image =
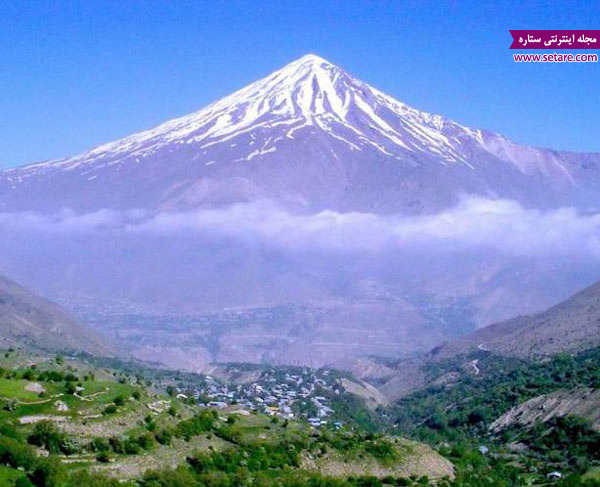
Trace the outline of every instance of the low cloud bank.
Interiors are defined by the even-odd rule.
[[[516,256],[579,256],[600,258],[600,214],[582,214],[571,208],[543,211],[524,208],[515,201],[483,199],[478,197],[465,197],[456,207],[433,215],[411,217],[383,216],[367,213],[343,213],[324,211],[314,214],[293,214],[267,201],[248,204],[239,204],[217,209],[202,209],[188,212],[152,214],[146,211],[121,212],[106,210],[82,214],[66,211],[51,215],[31,213],[0,213],[0,232],[9,238],[11,233],[35,232],[47,234],[86,234],[138,235],[148,237],[188,236],[210,239],[234,239],[291,251],[319,250],[342,252],[361,252],[388,249],[432,248],[441,249],[490,249]]]

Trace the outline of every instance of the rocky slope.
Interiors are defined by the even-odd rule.
[[[563,390],[538,396],[516,406],[493,422],[490,426],[490,430],[496,433],[507,427],[515,425],[529,426],[537,422],[546,422],[553,418],[573,415],[588,419],[591,423],[593,428],[600,431],[600,390],[586,388],[585,389]]]

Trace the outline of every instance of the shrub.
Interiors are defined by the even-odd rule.
[[[119,395],[114,398],[113,401],[116,406],[123,406],[125,403],[126,399],[123,395]]]
[[[215,418],[212,412],[206,410],[189,419],[181,421],[177,424],[173,432],[173,435],[179,438],[184,438],[189,439],[192,437],[212,430],[214,424]]]
[[[155,443],[153,436],[148,434],[149,435],[141,435],[137,440],[140,447],[144,450],[149,450],[153,448]]]
[[[78,440],[74,438],[64,437],[60,440],[59,448],[62,454],[68,455],[72,455],[81,452],[81,446]]]
[[[113,414],[117,412],[118,409],[116,405],[115,404],[111,404],[107,406],[106,406],[104,410],[103,409],[102,414],[107,415]]]
[[[163,429],[163,430],[155,435],[156,441],[162,445],[170,445],[172,438],[173,434],[172,433],[169,429]]]
[[[35,487],[27,477],[21,477],[16,481],[15,486],[16,487]]]
[[[32,432],[28,438],[28,442],[34,445],[47,449],[51,454],[55,454],[61,452],[61,447],[65,439],[66,439],[63,433],[58,430],[55,424],[50,421],[41,421],[35,425]]]
[[[124,451],[126,454],[135,455],[140,453],[141,449],[141,447],[136,439],[130,438],[124,442]]]
[[[34,380],[36,376],[35,371],[31,369],[27,369],[23,374],[23,379],[28,380]]]
[[[110,445],[108,440],[104,438],[94,438],[91,443],[92,450],[98,452],[107,451],[110,449]]]
[[[100,450],[96,456],[97,461],[102,463],[106,463],[110,462],[110,454],[108,450],[102,450],[101,452]]]
[[[41,458],[36,462],[36,466],[33,471],[30,477],[32,481],[32,483],[38,487],[63,487],[66,476],[64,468],[61,463],[50,458]]]
[[[15,439],[0,435],[0,464],[9,466],[16,469],[20,467],[29,468],[36,462],[36,456],[33,450],[28,446],[19,442]]]
[[[77,389],[75,383],[71,381],[67,382],[66,383],[65,390],[67,394],[72,395],[76,393],[77,391]]]

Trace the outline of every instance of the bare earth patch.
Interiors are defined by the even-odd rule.
[[[32,415],[30,416],[24,416],[19,418],[18,420],[20,424],[34,424],[41,421],[49,421],[58,422],[63,423],[61,422],[66,422],[70,419],[66,416],[42,415]]]
[[[40,394],[44,392],[46,392],[46,390],[41,384],[34,382],[33,382],[26,385],[25,388],[26,391],[31,392],[38,394]]]
[[[113,436],[117,436],[136,425],[139,421],[143,419],[143,412],[130,412],[130,413],[113,417],[100,416],[92,418],[79,422],[66,423],[61,425],[61,430],[66,433],[71,435],[85,437],[101,437],[108,438]]]

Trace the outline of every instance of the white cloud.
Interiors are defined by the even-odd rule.
[[[490,249],[517,256],[550,256],[554,255],[600,257],[600,214],[584,215],[571,208],[543,211],[524,208],[515,201],[465,197],[456,207],[436,214],[416,217],[383,216],[367,213],[343,213],[324,211],[314,214],[294,214],[266,201],[248,204],[239,204],[217,209],[203,209],[187,212],[151,214],[144,211],[121,212],[106,210],[83,214],[66,211],[50,216],[31,213],[0,213],[0,228],[6,235],[8,231],[77,234],[84,233],[99,234],[106,233],[148,236],[186,235],[209,239],[238,239],[287,250],[368,251],[398,248],[475,249]]]

